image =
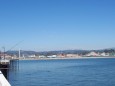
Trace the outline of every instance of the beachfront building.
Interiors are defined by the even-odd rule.
[[[47,56],[47,58],[56,58],[58,56],[56,55],[49,55],[51,56]]]
[[[33,58],[37,57],[35,56],[37,55],[28,55],[28,57]]]
[[[5,54],[0,54],[0,59],[11,59],[13,57],[11,55]]]
[[[66,54],[58,54],[57,57],[60,58],[65,58],[66,56]]]
[[[66,57],[81,57],[77,54],[66,54]]]
[[[106,53],[104,52],[99,55],[101,56],[109,56],[109,53]]]
[[[92,51],[93,52],[91,52],[85,55],[89,57],[94,56],[101,56],[97,53]]]
[[[39,55],[39,58],[45,58],[47,57],[43,55]]]
[[[108,54],[110,55],[108,56],[115,56],[115,53],[114,52],[112,52]]]

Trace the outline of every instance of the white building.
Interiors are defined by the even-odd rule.
[[[28,57],[33,58],[37,56],[34,55],[28,55]]]
[[[97,53],[95,52],[91,52],[86,55],[87,56],[101,56]]]
[[[67,54],[66,57],[79,57],[79,55],[77,54]]]
[[[43,55],[39,55],[39,58],[45,58],[47,57]]]
[[[50,58],[56,58],[58,56],[56,55],[53,55],[49,56],[46,57]]]
[[[104,52],[99,55],[103,56],[109,56],[109,54]]]

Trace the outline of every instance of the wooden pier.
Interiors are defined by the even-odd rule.
[[[8,78],[7,74],[8,75],[9,66],[10,64],[10,60],[0,60],[0,69],[5,77]]]

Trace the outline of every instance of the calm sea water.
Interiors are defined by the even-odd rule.
[[[33,60],[29,61],[20,61],[19,64],[19,70],[17,70],[13,69],[9,71],[9,80],[12,86],[115,86],[115,59],[111,59],[112,58],[108,59],[75,59],[57,60],[36,60],[38,61]]]

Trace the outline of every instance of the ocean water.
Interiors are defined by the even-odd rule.
[[[9,72],[9,82],[10,82],[12,86],[115,86],[115,60],[114,58],[102,59],[96,59],[92,58],[94,59],[74,59],[56,60],[35,60],[19,61],[19,69],[10,69]]]

